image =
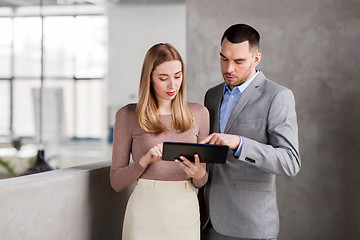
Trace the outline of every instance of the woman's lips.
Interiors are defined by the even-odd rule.
[[[176,91],[171,91],[173,92],[165,92],[170,96],[171,96],[175,95]]]

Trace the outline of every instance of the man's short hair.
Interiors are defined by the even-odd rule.
[[[250,48],[254,48],[259,49],[260,35],[254,28],[248,25],[244,24],[237,24],[230,26],[224,33],[221,39],[221,44],[225,38],[232,43],[236,44],[237,43],[246,42],[244,41],[249,41],[249,44]]]

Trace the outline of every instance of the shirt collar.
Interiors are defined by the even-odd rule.
[[[233,91],[235,90],[237,91],[239,90],[241,94],[245,91],[245,90],[251,83],[253,81],[260,71],[258,70],[256,70],[256,72],[254,76],[244,83],[234,88]],[[223,95],[227,94],[226,93],[230,94],[232,91],[228,88],[229,87],[225,84],[223,92]]]

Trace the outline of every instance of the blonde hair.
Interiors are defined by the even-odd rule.
[[[175,129],[179,132],[184,132],[190,129],[193,123],[193,114],[185,101],[185,88],[184,65],[182,58],[176,49],[170,43],[159,43],[150,48],[146,54],[143,63],[140,81],[138,102],[136,108],[136,117],[141,127],[148,132],[159,134],[168,130],[161,122],[157,113],[158,107],[158,103],[151,81],[152,73],[156,67],[165,62],[177,60],[181,62],[183,77],[182,83],[179,90],[171,104],[172,122]]]

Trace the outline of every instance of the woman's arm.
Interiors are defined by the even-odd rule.
[[[131,113],[129,109],[129,105],[120,109],[116,114],[116,119],[114,127],[113,143],[112,162],[110,173],[110,182],[113,189],[118,192],[131,184],[139,178],[145,170],[147,168],[143,166],[139,162],[134,162],[129,165],[131,149],[132,147],[132,125],[135,118],[131,118]]]

